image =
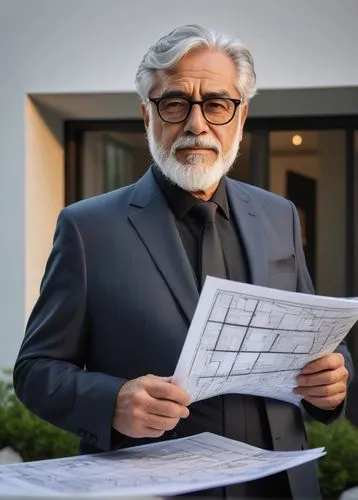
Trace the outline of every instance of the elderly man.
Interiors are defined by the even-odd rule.
[[[312,289],[303,254],[297,212],[291,203],[268,192],[226,178],[238,152],[250,99],[255,93],[255,75],[251,55],[239,42],[197,26],[182,26],[159,40],[144,57],[139,67],[136,80],[151,153],[155,163],[136,184],[66,207],[59,216],[53,247],[46,269],[38,301],[32,313],[14,371],[16,394],[33,411],[48,421],[79,436],[82,452],[95,452],[209,431],[271,449],[302,449],[306,444],[301,410],[287,403],[252,396],[226,395],[191,404],[187,394],[169,379],[173,373],[207,272],[238,281],[309,293]],[[351,361],[345,344],[338,351],[307,365],[298,379],[295,392],[303,396],[303,405],[312,417],[328,423],[343,413]],[[319,497],[319,491],[313,466],[308,465],[258,481],[204,493],[236,497]],[[205,270],[201,237],[208,220],[212,225],[212,263],[206,255]]]

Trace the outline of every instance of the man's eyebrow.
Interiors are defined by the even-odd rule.
[[[159,97],[161,98],[180,97],[190,99],[188,100],[192,99],[192,96],[186,92],[178,90],[170,90],[163,92],[163,94]],[[203,99],[220,98],[231,98],[231,95],[225,90],[220,90],[218,91],[214,91],[205,93],[202,97]]]
[[[231,98],[231,95],[225,90],[219,90],[221,91],[209,92],[204,94],[203,97],[204,99],[213,98]]]
[[[191,95],[187,93],[179,90],[173,90],[169,91],[165,91],[160,97],[162,98],[175,97],[182,97],[190,99]]]

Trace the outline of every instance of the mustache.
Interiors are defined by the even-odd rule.
[[[210,138],[184,136],[180,137],[173,143],[172,148],[173,153],[180,149],[183,149],[191,147],[212,149],[219,154],[221,152],[221,148],[220,144],[216,141],[214,139]]]

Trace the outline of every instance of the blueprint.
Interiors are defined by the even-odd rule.
[[[278,290],[209,277],[206,281],[172,380],[185,388],[192,397],[192,402],[227,393],[237,393],[264,396],[299,404],[302,397],[292,393],[292,389],[297,386],[296,377],[306,364],[326,354],[333,352],[358,319],[358,299],[339,299]]]
[[[318,458],[326,454],[322,448],[301,451],[283,452],[268,451],[210,433],[204,433],[190,437],[151,444],[100,454],[0,466],[0,498],[62,498],[67,497],[73,499],[95,498],[99,499],[149,495],[171,495],[254,480],[301,464]]]

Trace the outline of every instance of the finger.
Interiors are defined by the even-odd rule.
[[[331,353],[316,360],[309,363],[302,369],[301,374],[315,373],[326,370],[333,370],[345,365],[344,364],[344,356],[340,353]]]
[[[142,435],[139,437],[144,437],[157,438],[161,437],[164,435],[165,431],[163,431],[155,429],[149,427],[145,427],[144,426]]]
[[[180,419],[174,418],[162,417],[155,415],[151,414],[147,414],[146,416],[145,414],[145,426],[153,429],[161,431],[165,431],[172,430],[177,424],[179,420]]]
[[[181,405],[188,406],[190,403],[190,395],[185,391],[177,385],[160,380],[152,380],[154,379],[148,381],[148,384],[146,388],[149,394],[154,398],[158,399],[162,399],[175,402]]]
[[[303,375],[302,374],[297,377],[297,382],[298,386],[310,386],[327,385],[336,383],[341,381],[346,382],[348,378],[348,372],[344,365],[334,370],[327,370],[311,374]]]
[[[144,377],[149,377],[153,379],[155,379],[159,381],[167,382],[171,382],[172,378],[173,377],[161,377],[156,375],[150,374],[149,374]]]
[[[304,397],[329,397],[333,396],[337,394],[344,393],[346,392],[346,385],[340,382],[335,384],[304,387],[298,387],[294,389],[294,393],[300,395]]]
[[[342,402],[345,398],[345,393],[341,393],[330,397],[307,397],[303,398],[309,403],[318,408],[325,410],[332,410],[338,407]]]
[[[147,402],[145,408],[146,412],[160,416],[172,418],[187,418],[189,415],[189,411],[187,407],[170,401],[161,400],[150,397]]]

